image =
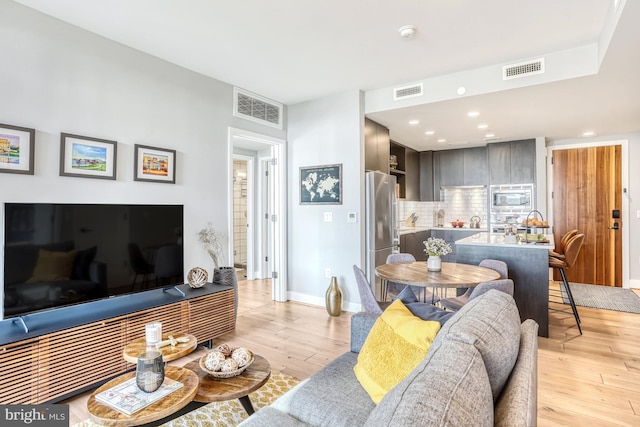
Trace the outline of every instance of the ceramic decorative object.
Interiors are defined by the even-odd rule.
[[[164,364],[161,352],[156,350],[149,350],[140,354],[137,359],[136,376],[136,383],[139,389],[145,392],[150,393],[156,391],[162,384],[164,380]]]
[[[337,282],[337,279],[334,275],[331,279],[330,284],[326,292],[325,298],[326,306],[327,311],[330,316],[339,316],[341,312],[342,300],[342,294]]]
[[[213,284],[218,284],[232,286],[234,289],[234,302],[235,316],[237,319],[238,295],[238,285],[236,272],[234,267],[220,267],[214,269],[213,280]]]
[[[435,271],[433,272],[441,271],[442,265],[441,257],[439,256],[434,256],[430,255],[427,260],[427,265],[428,271]]]
[[[208,274],[206,270],[200,267],[195,267],[190,270],[187,275],[187,280],[190,287],[195,289],[203,287],[207,283],[208,279]]]

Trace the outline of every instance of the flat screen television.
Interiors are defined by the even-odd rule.
[[[183,248],[182,243],[183,205],[72,204],[50,203],[4,203],[4,318],[19,316],[40,311],[181,283],[183,272]]]

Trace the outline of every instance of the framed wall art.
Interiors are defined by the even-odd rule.
[[[342,204],[342,164],[335,164],[333,165],[328,165],[309,167],[300,167],[300,205],[319,204]]]
[[[116,180],[116,166],[117,142],[108,140],[76,135],[65,133],[61,133],[61,140],[60,169],[60,176],[66,176]]]
[[[34,170],[35,129],[21,127],[4,124],[0,124],[0,172],[9,173],[25,174],[34,175]]]
[[[176,180],[176,150],[166,149],[136,144],[134,150],[134,181],[143,181],[164,183],[175,184]]]

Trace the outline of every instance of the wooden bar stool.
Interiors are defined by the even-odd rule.
[[[567,296],[574,316],[581,335],[582,335],[581,324],[579,316],[571,290],[565,274],[565,269],[570,268],[574,265],[584,240],[584,234],[578,234],[568,239],[564,255],[560,258],[549,255],[549,267],[559,269],[562,279],[561,289]],[[550,307],[550,310],[561,311],[566,311],[564,310],[555,309]]]
[[[562,236],[559,247],[556,251],[552,250],[549,250],[549,255],[558,258],[564,257],[565,250],[569,240],[573,237],[578,234],[578,230],[574,229],[569,231]]]

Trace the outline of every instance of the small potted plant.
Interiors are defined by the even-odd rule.
[[[211,222],[208,222],[206,227],[198,232],[198,239],[203,245],[205,249],[213,261],[214,265],[213,278],[213,283],[232,286],[234,289],[234,304],[236,316],[237,317],[238,294],[237,289],[237,278],[235,268],[231,266],[220,266],[224,259],[223,246],[224,235],[216,230]]]
[[[425,246],[424,252],[428,254],[427,265],[428,271],[441,271],[441,257],[448,254],[452,252],[451,246],[442,239],[438,238],[430,238],[423,242]]]

